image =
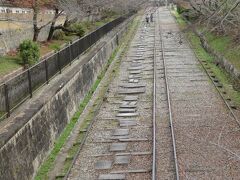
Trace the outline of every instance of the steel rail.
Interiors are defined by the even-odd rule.
[[[167,69],[166,64],[165,58],[164,43],[163,38],[162,31],[160,23],[159,24],[159,32],[161,43],[162,56],[164,69],[165,82],[166,86],[167,97],[169,113],[169,117],[171,132],[172,140],[173,150],[174,160],[175,166],[176,180],[178,180],[180,179],[179,174],[178,160],[177,155],[176,144],[174,128],[173,122],[172,111],[171,101],[170,94],[168,79]],[[158,18],[160,21],[159,12],[158,14]]]
[[[157,42],[157,18],[154,23],[154,50],[153,67],[153,113],[153,137],[152,142],[153,140],[153,147],[152,151],[153,155],[152,169],[152,180],[156,180],[156,69],[156,54],[157,48],[156,50]]]

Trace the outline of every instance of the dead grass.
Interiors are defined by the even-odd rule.
[[[40,43],[40,56],[43,56],[52,51],[56,51],[60,49],[61,45],[62,45],[68,41],[62,40],[52,40],[48,42],[44,42]]]

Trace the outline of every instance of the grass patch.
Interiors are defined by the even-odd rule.
[[[61,44],[57,42],[55,43],[53,43],[49,45],[49,48],[55,51],[59,51],[61,48]]]
[[[22,67],[21,60],[21,58],[17,55],[8,55],[4,56],[0,56],[0,77],[1,77],[12,72],[17,69]],[[66,40],[54,40],[49,42],[40,44],[40,56],[46,55],[48,53],[54,50],[55,51],[60,50],[60,46],[65,43],[69,41]],[[13,54],[18,54],[18,52],[16,52]]]
[[[217,66],[214,62],[214,57],[209,54],[205,50],[201,45],[200,39],[194,33],[190,31],[186,31],[185,34],[188,39],[193,47],[196,54],[200,61],[206,61],[211,69],[215,75],[223,85],[224,89],[227,93],[227,96],[231,98],[236,104],[236,105],[240,106],[240,92],[234,90],[233,85],[234,81],[228,73],[223,69]],[[207,34],[211,46],[215,49],[221,52],[225,52],[229,50],[230,47],[233,47],[230,45],[232,42],[230,38],[225,36],[221,37],[216,37],[215,35],[209,34]],[[175,16],[175,17],[178,23],[180,22],[183,28],[184,28],[182,21],[184,21],[182,17],[176,12],[172,14]],[[239,50],[234,49],[228,54],[227,52],[227,56],[231,55],[236,58],[239,57]]]
[[[40,55],[43,56],[52,51],[56,51],[60,50],[62,45],[65,43],[70,42],[67,40],[52,40],[48,42],[44,42],[40,44]]]
[[[239,59],[240,55],[240,45],[235,43],[233,39],[229,36],[219,36],[213,33],[207,33],[206,36],[208,42],[211,47],[218,52],[224,56],[227,60],[234,65],[234,67],[240,70],[240,63]]]
[[[4,112],[0,111],[0,121],[5,117],[6,113],[7,112]]]
[[[2,56],[4,57],[0,57],[0,76],[2,76],[12,72],[13,71],[21,67],[20,61],[21,63],[20,57],[16,56]]]
[[[22,67],[21,60],[21,58],[17,55],[7,55],[5,56],[0,56],[0,77],[10,73],[17,69]],[[67,40],[52,40],[52,41],[45,43],[41,43],[40,46],[40,56],[46,55],[48,53],[52,51],[55,51],[60,50],[61,45],[62,45],[67,42],[70,42]],[[18,54],[18,52],[15,52],[15,54]]]
[[[95,30],[96,29],[104,25],[105,25],[105,24],[110,22],[116,18],[118,17],[113,16],[115,17],[107,18],[94,22],[90,21],[85,21],[81,23],[86,32],[84,33],[88,33]]]
[[[179,15],[177,11],[171,11],[171,13],[175,16],[177,23],[178,23],[181,30],[185,28],[187,24],[184,20],[183,17],[182,19],[180,13]]]

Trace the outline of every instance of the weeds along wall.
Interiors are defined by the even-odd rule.
[[[76,64],[70,68],[75,68],[76,72],[72,77],[67,74],[57,82],[54,83],[66,82],[61,89],[54,94],[45,104],[41,104],[33,103],[34,108],[39,108],[36,112],[32,112],[33,110],[21,112],[19,116],[13,119],[7,130],[0,135],[0,175],[1,179],[21,180],[32,179],[40,165],[51,150],[55,141],[68,123],[78,108],[80,103],[96,80],[100,72],[102,71],[108,60],[127,30],[131,20],[127,20],[116,29],[115,29],[114,33],[110,32],[111,36],[110,40],[103,42],[101,46],[97,50],[91,51],[84,55],[84,59],[79,60],[79,63],[86,62],[82,65]],[[57,86],[52,83],[52,87],[54,88]],[[67,73],[71,73],[74,71],[72,70]],[[30,116],[31,112],[34,114]]]

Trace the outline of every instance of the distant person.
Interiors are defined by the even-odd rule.
[[[153,13],[151,13],[150,17],[150,21],[153,22]]]
[[[149,24],[149,15],[147,13],[146,18],[146,23]]]

